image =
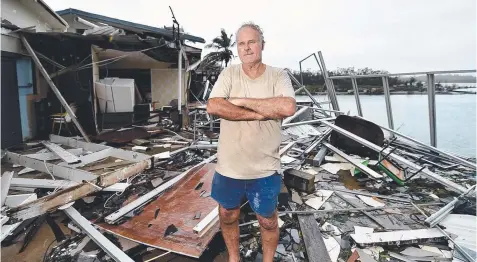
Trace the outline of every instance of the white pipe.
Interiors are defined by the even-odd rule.
[[[99,28],[99,26],[82,18],[77,16],[76,18],[75,16],[75,20],[80,23],[87,26],[94,28]]]
[[[182,71],[181,73],[182,67],[182,53],[183,51],[182,46],[179,51],[178,60],[178,111],[180,115],[181,113],[182,95]]]

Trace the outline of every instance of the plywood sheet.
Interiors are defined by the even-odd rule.
[[[120,225],[111,225],[104,223],[96,224],[106,230],[123,237],[149,246],[158,248],[193,257],[199,257],[207,247],[209,243],[218,231],[219,227],[218,223],[200,238],[192,229],[208,214],[218,205],[211,197],[200,197],[202,190],[211,191],[212,181],[215,169],[215,164],[206,164],[200,168],[193,170],[161,196],[149,204],[145,206],[143,212]],[[179,230],[171,235],[164,237],[167,227],[172,224]],[[201,212],[201,217],[198,219],[194,219],[196,212]],[[203,183],[200,189],[196,190],[196,186],[203,181]],[[155,217],[156,209],[160,209],[156,219]]]

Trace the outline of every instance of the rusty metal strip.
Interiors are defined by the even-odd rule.
[[[153,247],[192,257],[199,258],[219,229],[218,222],[201,236],[193,232],[193,228],[202,220],[194,218],[196,213],[209,214],[218,204],[210,197],[200,197],[201,190],[210,192],[215,169],[215,164],[205,164],[199,169],[192,170],[184,177],[170,188],[160,197],[146,205],[141,213],[119,225],[111,225],[103,222],[96,225],[112,233],[139,243]],[[169,236],[164,236],[166,229],[172,224],[179,230]],[[202,182],[200,190],[195,190],[196,186]]]
[[[11,209],[6,212],[10,219],[9,223],[16,223],[45,213],[53,210],[61,206],[81,198],[90,194],[101,190],[101,188],[107,187],[143,171],[150,165],[150,161],[145,160],[129,166],[109,173],[102,174],[95,180],[90,181],[90,183],[83,183],[57,192],[34,201]]]

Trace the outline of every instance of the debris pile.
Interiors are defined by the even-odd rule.
[[[194,120],[189,127],[173,131],[166,125],[157,124],[124,128],[97,136],[92,143],[77,137],[50,136],[50,140],[28,143],[20,148],[12,148],[2,153],[2,251],[12,253],[27,250],[30,242],[39,237],[38,232],[46,223],[53,233],[50,246],[41,248],[43,261],[165,261],[175,256],[194,258],[203,261],[217,261],[228,256],[219,230],[217,204],[210,196],[218,134],[217,122],[198,110],[190,113]],[[302,103],[295,115],[283,121],[281,156],[283,181],[278,206],[280,237],[275,261],[474,261],[476,252],[475,223],[475,162],[413,141],[394,131],[390,132],[360,117],[352,117],[339,113],[333,118],[320,107]],[[259,224],[248,202],[242,202],[240,222],[240,251],[243,261],[261,261],[261,246]]]

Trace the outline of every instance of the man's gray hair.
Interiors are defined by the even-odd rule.
[[[264,39],[263,32],[261,28],[261,27],[256,24],[252,22],[247,22],[243,24],[242,24],[240,28],[237,30],[236,35],[236,42],[237,40],[238,34],[242,28],[248,27],[258,32],[259,34],[259,39],[262,44],[264,43]]]

